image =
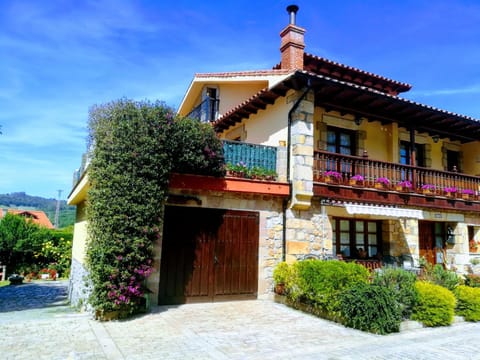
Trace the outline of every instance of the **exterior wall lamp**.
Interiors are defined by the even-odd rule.
[[[355,124],[358,126],[362,123],[363,119],[361,116],[356,115],[354,119]]]
[[[434,143],[438,143],[439,139],[439,136],[438,135],[434,135],[433,134],[432,139]]]

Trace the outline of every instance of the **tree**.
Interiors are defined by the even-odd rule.
[[[39,232],[43,231],[37,225],[20,216],[7,213],[4,218],[0,222],[0,262],[6,265],[8,270],[17,268],[21,265],[27,263],[33,263],[35,260],[33,254],[41,249],[41,237]]]

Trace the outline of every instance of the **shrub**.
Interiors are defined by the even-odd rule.
[[[474,288],[462,285],[460,285],[455,289],[454,293],[457,300],[456,311],[457,314],[464,317],[466,321],[480,321],[480,288]]]
[[[339,315],[339,294],[344,290],[359,282],[364,283],[368,282],[369,273],[366,268],[358,264],[335,261],[309,260],[303,260],[293,264],[291,273],[292,279],[287,290],[290,297],[294,300],[300,300],[312,304],[327,316],[334,319]]]
[[[415,274],[402,269],[386,268],[381,272],[377,273],[373,280],[373,284],[386,287],[392,290],[398,303],[400,304],[402,317],[405,319],[409,318],[412,312],[413,307],[417,304],[419,297],[415,284],[417,279]]]
[[[455,297],[451,291],[441,286],[423,281],[417,281],[416,286],[419,293],[419,301],[413,310],[412,319],[422,322],[424,325],[429,327],[450,325],[453,320],[455,305]]]
[[[424,269],[423,279],[432,283],[439,285],[448,289],[452,291],[460,284],[460,277],[453,271],[448,270],[444,269],[442,265],[438,264],[434,265],[433,267],[429,264],[427,264]]]
[[[285,284],[287,283],[287,279],[289,275],[289,270],[290,266],[285,262],[280,262],[276,267],[273,272],[273,278],[275,285],[281,284]]]
[[[480,275],[476,274],[467,274],[465,277],[464,284],[467,286],[471,287],[480,288]]]
[[[357,283],[342,293],[340,297],[340,309],[343,322],[346,326],[361,330],[379,334],[385,334],[399,331],[402,316],[401,315],[402,311],[400,305],[396,299],[395,291],[391,288],[375,284]]]

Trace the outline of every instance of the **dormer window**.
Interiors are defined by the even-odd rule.
[[[204,90],[202,100],[202,117],[201,121],[208,122],[215,121],[218,117],[218,106],[219,100],[217,97],[217,88],[213,87],[206,87]]]
[[[201,100],[200,104],[195,107],[186,117],[198,120],[202,122],[212,122],[216,120],[219,115],[218,111],[219,107],[218,91],[218,87],[205,87],[202,92]]]

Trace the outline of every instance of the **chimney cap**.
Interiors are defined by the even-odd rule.
[[[300,8],[296,5],[292,4],[293,5],[289,5],[286,9],[290,16],[290,23],[291,25],[295,25],[296,23],[296,14],[299,9]]]

